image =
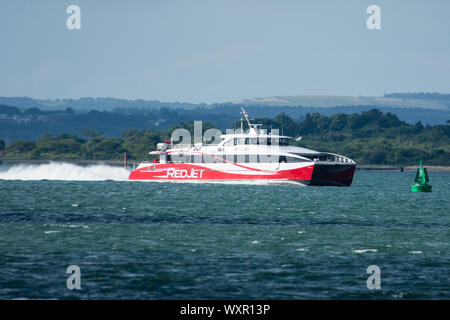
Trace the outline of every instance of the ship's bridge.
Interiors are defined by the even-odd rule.
[[[246,145],[274,145],[287,146],[289,145],[288,141],[293,139],[288,136],[275,135],[267,134],[258,134],[254,135],[250,134],[228,134],[219,136],[223,139],[217,146],[223,146]]]

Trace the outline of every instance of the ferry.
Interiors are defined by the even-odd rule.
[[[207,144],[202,143],[174,145],[172,140],[157,144],[157,150],[148,153],[157,157],[153,162],[143,162],[129,174],[129,180],[170,181],[186,182],[190,181],[207,182],[230,181],[239,183],[250,182],[266,182],[280,184],[286,184],[296,183],[308,186],[350,186],[355,172],[356,164],[351,158],[328,152],[320,152],[292,145],[295,141],[299,141],[301,137],[295,138],[283,135],[268,133],[262,129],[260,124],[252,124],[245,110],[241,108],[244,116],[241,120],[241,132],[220,135],[217,143]],[[242,122],[247,121],[249,130],[244,132]]]

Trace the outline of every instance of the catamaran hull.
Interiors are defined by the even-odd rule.
[[[313,172],[311,179],[309,181],[305,181],[304,184],[315,186],[350,186],[353,180],[356,164],[340,164],[336,165],[322,164],[315,164]]]
[[[230,170],[225,170],[219,166],[215,167],[214,164],[206,165],[200,165],[185,163],[171,163],[169,164],[150,164],[142,166],[130,173],[129,180],[168,181],[196,181],[200,182],[219,181],[249,182],[250,181],[272,181],[276,183],[291,182],[297,182],[304,185],[317,186],[350,186],[352,182],[356,164],[327,164],[313,163],[307,164],[294,168],[288,168],[281,170],[267,170],[246,165],[234,164],[237,168]]]

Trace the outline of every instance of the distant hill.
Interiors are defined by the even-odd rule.
[[[91,98],[69,99],[57,99],[53,100],[47,99],[35,99],[27,97],[0,97],[0,104],[5,105],[23,108],[39,108],[43,110],[63,110],[67,108],[71,108],[75,110],[86,111],[94,110],[103,111],[111,111],[118,108],[135,109],[157,109],[164,108],[175,109],[179,108],[190,109],[200,107],[207,107],[207,104],[198,104],[174,102],[162,102],[155,100],[131,100],[111,98]]]
[[[399,119],[410,124],[415,124],[420,121],[424,125],[432,125],[445,124],[450,118],[450,95],[434,93],[393,93],[380,98],[372,97],[314,96],[277,97],[245,100],[240,103],[234,102],[208,104],[198,104],[175,102],[162,102],[154,100],[130,100],[110,98],[90,98],[45,100],[26,97],[0,97],[0,136],[8,142],[17,139],[37,140],[43,133],[59,134],[66,133],[82,135],[83,130],[93,129],[109,137],[118,137],[126,130],[134,128],[139,130],[146,129],[164,130],[181,122],[200,120],[209,122],[221,129],[227,129],[241,117],[240,108],[242,103],[251,117],[274,117],[282,112],[296,121],[304,119],[307,114],[319,113],[325,116],[332,116],[339,113],[350,114],[359,113],[373,109],[377,109],[385,113],[395,114]]]
[[[362,97],[342,96],[300,95],[298,96],[281,96],[263,97],[237,100],[232,102],[234,104],[269,106],[291,106],[318,107],[322,108],[327,107],[361,105],[369,105],[373,104],[375,97]]]
[[[231,128],[232,124],[241,117],[239,105],[224,104],[209,108],[201,107],[189,110],[181,108],[177,109],[162,108],[158,109],[135,109],[127,108],[110,111],[76,111],[70,107],[63,110],[42,110],[38,108],[22,108],[0,105],[0,137],[7,142],[18,139],[36,140],[45,133],[57,135],[62,133],[84,135],[83,133],[86,129],[100,132],[107,137],[120,137],[123,131],[130,129],[136,129],[141,130],[145,129],[164,130],[181,122],[199,120],[210,123],[223,130]],[[253,106],[249,105],[245,110],[254,118],[272,118],[283,113],[295,120],[302,120],[309,114],[319,113],[325,116],[332,116],[339,113],[350,114],[359,113],[376,108],[385,113],[395,114],[401,120],[411,124],[415,124],[420,121],[423,125],[445,124],[450,118],[450,111],[444,111],[428,109],[408,108],[399,108],[395,109],[387,107],[364,106],[330,107],[326,108],[302,107]]]
[[[366,106],[375,106],[395,108],[414,108],[435,110],[450,111],[450,94],[430,93],[390,93],[382,97],[344,96],[310,95],[286,96],[279,96],[245,99],[229,102],[208,104],[202,103],[198,104],[182,102],[163,102],[156,100],[144,100],[142,99],[132,100],[112,98],[95,98],[65,99],[35,99],[27,97],[0,97],[0,104],[22,108],[38,108],[44,110],[63,110],[67,108],[82,111],[98,110],[99,111],[112,111],[116,109],[134,109],[145,110],[166,108],[173,109],[185,109],[190,110],[200,108],[211,109],[225,105],[229,106],[236,105],[267,107],[269,106],[282,107],[328,108],[333,107]]]
[[[433,92],[419,92],[415,93],[392,93],[384,95],[384,97],[392,98],[413,99],[437,100],[440,101],[450,101],[450,94],[445,94]]]
[[[285,134],[293,137],[302,136],[301,141],[290,141],[295,145],[322,151],[328,151],[348,156],[360,164],[385,164],[408,165],[417,164],[419,159],[423,159],[427,165],[450,165],[450,125],[423,126],[420,122],[414,125],[405,123],[392,114],[373,110],[348,115],[340,113],[329,117],[317,113],[307,114],[302,121],[297,121],[282,113],[274,117],[255,118],[255,123],[259,123],[266,129],[278,129]],[[74,134],[63,133],[51,135],[46,134],[30,141],[18,140],[7,142],[4,152],[5,159],[64,160],[121,160],[125,151],[130,159],[148,160],[148,151],[155,149],[157,143],[169,138],[173,130],[178,127],[187,129],[193,134],[194,124],[190,121],[181,123],[168,129],[148,129],[142,130],[132,129],[117,133],[117,137],[108,137],[93,129],[83,130],[84,138]],[[81,115],[68,112],[60,112],[56,117],[63,117],[68,130],[84,123],[108,125],[115,130],[120,127],[120,123],[131,124],[126,121],[136,121],[140,118],[105,112],[92,111]],[[160,109],[168,114],[158,115],[172,120],[178,115],[167,109]],[[58,123],[55,119],[47,123],[49,129]],[[229,126],[236,128],[241,127],[238,121]],[[204,123],[203,129],[212,128],[212,124]],[[0,147],[5,146],[0,133]],[[249,128],[244,123],[244,129]]]
[[[206,122],[211,122],[220,128],[228,128],[236,119],[236,117],[219,113],[215,114],[194,112],[190,110],[180,109],[173,110],[166,108],[150,110],[145,112],[139,111],[125,113],[117,111],[103,111],[93,110],[86,112],[76,111],[70,108],[63,110],[42,110],[38,108],[22,108],[0,105],[0,138],[8,142],[19,139],[25,139],[34,141],[38,139],[45,133],[56,135],[64,133],[67,134],[76,134],[83,137],[86,130],[94,131],[107,137],[120,137],[123,132],[129,129],[136,129],[141,130],[145,129],[164,130],[168,129],[171,125],[176,125],[182,122],[198,120]]]
[[[389,94],[382,97],[332,96],[309,95],[291,96],[278,96],[238,100],[233,102],[233,104],[255,105],[264,106],[292,106],[315,107],[319,107],[323,108],[327,107],[348,106],[374,105],[379,106],[386,106],[394,108],[416,108],[438,110],[450,110],[450,95],[434,93],[395,93]]]

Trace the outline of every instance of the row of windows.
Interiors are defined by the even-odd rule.
[[[313,161],[332,162],[343,162],[348,163],[346,162],[351,162],[351,160],[345,157],[337,155],[329,154],[319,154],[307,155],[297,154],[295,155],[299,155],[309,159]]]
[[[309,160],[306,160],[288,156],[268,155],[243,154],[238,155],[215,156],[201,155],[168,155],[167,161],[170,162],[197,163],[222,163],[226,162],[241,163],[282,163],[284,162],[289,163],[304,162]]]
[[[289,145],[288,140],[287,138],[233,138],[235,139],[231,139],[224,144],[224,146],[245,145],[277,145],[284,146]]]

